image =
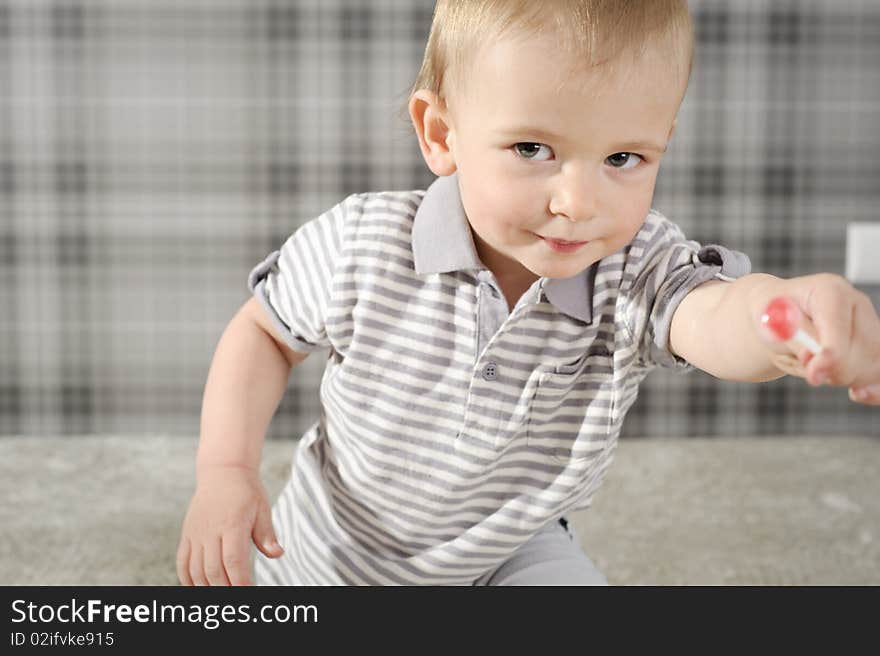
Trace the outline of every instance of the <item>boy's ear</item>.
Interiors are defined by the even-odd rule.
[[[414,93],[410,99],[408,109],[416,132],[423,157],[430,170],[437,176],[449,176],[457,170],[453,155],[447,142],[450,135],[450,128],[448,122],[448,113],[444,104],[437,94],[425,89],[420,89]]]

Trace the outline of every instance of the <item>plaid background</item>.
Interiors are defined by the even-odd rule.
[[[397,114],[419,66],[433,8],[432,0],[79,0],[0,0],[0,434],[164,433],[197,435],[202,392],[212,353],[226,323],[247,296],[246,274],[298,226],[353,192],[423,188],[431,181],[410,128]],[[880,8],[878,0],[701,0],[692,2],[698,34],[698,63],[661,176],[654,205],[700,242],[718,242],[749,253],[755,269],[787,277],[822,271],[844,273],[845,231],[848,221],[873,221],[880,196]],[[814,390],[802,382],[787,379],[759,385],[725,383],[698,372],[680,376],[658,370],[648,378],[624,429],[624,435],[661,435],[877,433],[877,411],[851,404],[841,388]],[[313,420],[322,356],[316,354],[295,371],[269,436],[298,434]]]

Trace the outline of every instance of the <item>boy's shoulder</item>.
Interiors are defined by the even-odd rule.
[[[339,205],[346,218],[355,220],[355,224],[366,226],[385,225],[389,227],[396,226],[405,229],[411,229],[412,223],[425,195],[425,190],[417,189],[415,190],[366,192],[352,194],[343,200]]]
[[[688,237],[679,224],[652,208],[636,236],[622,249],[623,287],[627,287],[637,278],[655,274],[658,269],[668,272],[686,265],[698,267],[707,265],[721,268],[718,277],[731,281],[751,272],[751,261],[747,254],[716,243],[705,244]]]
[[[648,213],[643,224],[633,239],[633,243],[643,244],[662,236],[676,238],[685,236],[680,226],[666,216],[655,208],[651,208]]]
[[[651,208],[639,230],[630,241],[622,248],[620,252],[627,267],[640,266],[643,258],[656,254],[676,244],[688,244],[692,246],[696,243],[689,241],[681,227],[658,210]]]
[[[349,256],[360,268],[370,261],[380,270],[394,261],[405,268],[413,268],[413,228],[418,211],[426,194],[426,190],[414,190],[362,192],[349,195],[317,220],[332,228],[323,231],[324,235],[337,234],[339,254]]]
[[[622,246],[618,251],[603,258],[603,268],[607,270],[627,268],[631,268],[638,263],[651,251],[678,242],[685,241],[686,237],[678,225],[656,209],[651,207],[642,224],[631,240]]]

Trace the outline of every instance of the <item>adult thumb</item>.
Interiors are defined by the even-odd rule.
[[[282,555],[283,551],[283,547],[278,543],[271,520],[271,511],[267,503],[261,503],[257,513],[252,536],[255,544],[260,551],[269,558],[276,558]]]

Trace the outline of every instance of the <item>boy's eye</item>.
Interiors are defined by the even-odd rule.
[[[521,142],[514,145],[515,149],[520,156],[526,159],[541,161],[546,161],[552,154],[552,150],[547,146],[539,143]],[[540,158],[541,148],[545,150],[546,156]]]
[[[606,160],[610,165],[621,170],[628,170],[634,168],[643,158],[635,153],[621,152],[609,156]]]

